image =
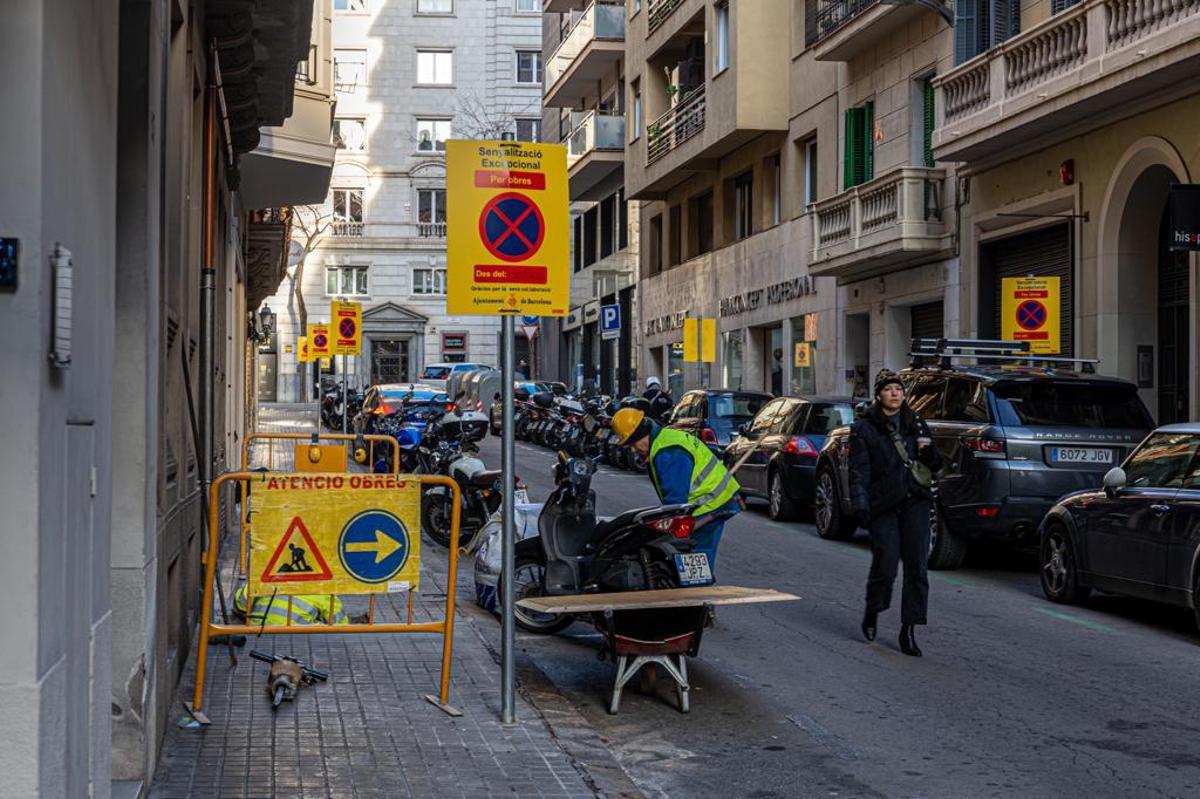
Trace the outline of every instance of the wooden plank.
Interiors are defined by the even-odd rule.
[[[518,601],[518,605],[528,610],[545,613],[582,613],[599,611],[687,607],[698,606],[706,604],[720,605],[747,604],[799,600],[799,596],[770,589],[753,588],[724,585],[713,585],[674,589],[562,596],[529,597]]]

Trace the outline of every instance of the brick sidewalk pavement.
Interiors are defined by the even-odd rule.
[[[545,680],[532,673],[518,696],[518,724],[506,728],[499,721],[500,673],[494,654],[499,625],[472,604],[470,560],[461,562],[450,702],[464,714],[451,719],[422,698],[438,689],[441,638],[435,635],[291,635],[262,637],[238,652],[238,665],[232,666],[225,649],[211,646],[204,709],[213,724],[202,730],[168,726],[157,773],[149,794],[152,799],[308,797],[371,799],[386,797],[574,797],[639,795],[595,732]],[[302,690],[296,699],[272,711],[265,687],[268,666],[247,656],[251,647],[292,655],[331,673],[329,682]],[[444,551],[424,542],[423,592],[416,604],[416,619],[439,618],[445,599],[446,561]],[[298,407],[264,406],[258,428],[272,431],[311,430],[313,414]],[[195,680],[194,654],[182,679],[173,720],[186,716],[180,702],[190,696]],[[377,607],[377,618],[400,620],[406,609],[400,597],[384,597]],[[350,599],[346,610],[359,613],[358,601]],[[228,555],[234,536],[228,536],[224,545]],[[554,718],[553,730],[544,719]]]

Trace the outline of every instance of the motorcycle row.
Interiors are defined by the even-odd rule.
[[[645,472],[647,467],[644,458],[634,450],[611,441],[611,417],[622,407],[637,407],[647,411],[649,403],[641,397],[631,396],[618,401],[604,395],[582,398],[555,395],[550,392],[527,393],[518,390],[514,407],[514,434],[516,438],[576,457],[586,457],[625,470]]]

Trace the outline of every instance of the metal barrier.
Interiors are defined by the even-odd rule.
[[[461,500],[458,485],[453,479],[438,475],[402,475],[403,479],[417,481],[422,485],[443,485],[451,491],[453,499],[444,618],[439,621],[413,622],[412,590],[408,590],[408,623],[374,623],[375,595],[371,594],[367,623],[341,624],[291,624],[291,606],[289,601],[286,625],[222,624],[214,623],[212,603],[219,558],[219,535],[211,535],[211,544],[204,556],[204,589],[195,687],[192,710],[195,715],[201,713],[206,672],[209,638],[220,635],[285,634],[434,633],[442,633],[443,641],[439,702],[434,702],[432,695],[425,698],[452,715],[460,714],[448,705],[456,591]],[[214,480],[209,493],[209,521],[211,530],[218,531],[220,491],[228,484],[236,482],[245,485],[281,477],[279,473],[241,471],[222,474]],[[253,599],[247,587],[246,607],[248,613],[253,606]],[[264,434],[279,437],[306,438],[303,434]],[[313,479],[314,475],[294,475],[300,479]]]
[[[398,441],[391,436],[371,434],[359,436],[354,434],[336,433],[254,433],[245,437],[242,444],[241,471],[251,473],[249,462],[250,447],[256,442],[269,441],[267,472],[275,472],[275,441],[308,442],[319,445],[323,441],[356,442],[360,440],[369,444],[368,465],[374,463],[375,443],[389,443],[392,448],[392,474],[399,474],[400,464],[400,450]],[[247,575],[249,554],[246,546],[250,530],[250,504],[248,497],[247,484],[243,481],[241,510],[239,516],[239,553],[235,577],[243,577]],[[293,469],[295,464],[293,455]]]

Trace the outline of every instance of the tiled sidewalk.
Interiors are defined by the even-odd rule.
[[[207,728],[189,729],[173,725],[167,731],[157,775],[149,795],[157,799],[228,797],[356,797],[576,797],[600,795],[635,795],[636,791],[580,716],[556,703],[550,714],[557,721],[565,716],[574,757],[560,747],[558,739],[523,695],[518,694],[518,724],[506,728],[499,723],[500,670],[484,637],[499,638],[494,621],[470,609],[470,560],[461,563],[450,703],[464,713],[460,718],[449,717],[423,699],[424,694],[437,692],[441,651],[437,635],[306,635],[264,636],[238,652],[238,664],[232,667],[225,648],[210,647],[204,710],[213,723]],[[249,659],[249,648],[289,654],[331,674],[329,682],[302,689],[296,700],[272,711],[265,687],[268,665]],[[444,552],[425,542],[424,592],[416,605],[416,619],[441,617],[446,579]],[[260,430],[312,429],[310,409],[306,422],[298,408],[267,408],[260,412]],[[407,610],[400,597],[386,597],[377,608],[377,617],[398,621]],[[190,697],[195,677],[194,655],[180,684],[179,702]],[[352,613],[364,609],[349,601],[346,609]],[[186,716],[180,703],[172,718]]]

